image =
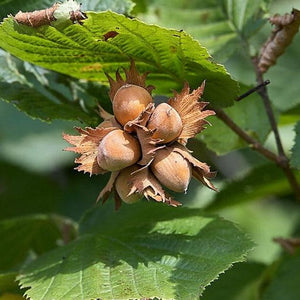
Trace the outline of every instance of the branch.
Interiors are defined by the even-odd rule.
[[[232,120],[222,109],[213,108],[216,113],[216,116],[220,119],[233,131],[241,138],[250,145],[253,149],[260,153],[267,158],[272,161],[279,165],[281,162],[280,158],[275,154],[267,149],[261,145],[259,141],[256,140],[249,135]]]
[[[261,97],[262,98],[264,103],[265,109],[267,113],[272,130],[274,133],[275,138],[278,151],[279,155],[280,155],[282,160],[286,160],[287,163],[289,161],[288,160],[284,152],[284,151],[280,137],[278,130],[276,121],[273,112],[271,105],[271,101],[270,101],[266,86],[262,86],[261,88],[257,90],[257,92]],[[257,84],[259,85],[263,84],[264,80],[263,79],[263,75],[258,66],[259,61],[257,57],[254,57],[252,61],[255,69],[256,75]]]
[[[276,163],[278,167],[282,169],[286,176],[288,180],[291,187],[294,191],[296,197],[300,202],[300,188],[298,184],[294,174],[290,168],[287,158],[283,159],[279,156],[274,153],[263,147],[261,143],[253,138],[249,135],[241,128],[221,109],[214,108],[217,117],[220,119],[229,127],[240,137],[251,146],[253,150],[255,150],[264,156],[268,159]]]

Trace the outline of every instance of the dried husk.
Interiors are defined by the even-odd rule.
[[[151,93],[154,88],[154,86],[150,85],[146,86],[146,80],[148,73],[140,74],[139,73],[136,68],[135,64],[133,60],[131,60],[131,62],[129,70],[126,70],[124,67],[123,70],[125,74],[125,81],[120,74],[119,70],[117,70],[116,75],[116,80],[113,80],[113,78],[107,74],[106,75],[109,81],[110,85],[110,88],[109,95],[112,102],[118,90],[123,86],[127,84],[130,84],[139,86],[145,89],[151,94]]]
[[[76,136],[63,133],[63,138],[72,145],[76,147],[68,147],[63,150],[74,152],[82,155],[75,159],[75,163],[79,163],[79,167],[74,168],[79,171],[83,171],[84,173],[95,174],[102,174],[108,171],[100,167],[97,161],[98,146],[102,139],[109,133],[117,129],[118,128],[113,127],[109,127],[105,128],[98,127],[95,129],[88,127],[84,129],[77,127],[74,128],[81,134]]]
[[[268,39],[261,49],[259,58],[258,67],[261,73],[265,73],[271,66],[275,64],[278,58],[284,53],[286,49],[291,43],[295,35],[299,31],[300,21],[300,11],[294,8],[291,14],[285,14],[284,16],[276,15],[270,18],[270,23],[275,26],[271,33],[270,37]]]
[[[180,116],[182,123],[183,128],[181,133],[178,138],[178,142],[179,142],[185,145],[188,139],[193,137],[204,129],[205,129],[205,125],[210,124],[205,118],[212,115],[215,115],[215,112],[211,110],[203,110],[208,104],[208,102],[198,102],[204,92],[205,80],[200,87],[195,90],[191,93],[190,92],[189,84],[186,81],[182,90],[179,94],[174,90],[174,97],[169,99],[168,104],[176,110]]]
[[[129,194],[130,195],[137,192],[143,194],[148,201],[150,198],[158,202],[162,202],[172,206],[176,207],[181,205],[181,203],[172,199],[163,189],[159,181],[155,177],[152,173],[149,168],[142,168],[132,173],[131,177],[132,183],[132,188]]]
[[[192,166],[192,176],[201,182],[206,186],[215,191],[218,191],[210,181],[210,179],[214,178],[216,176],[216,172],[212,172],[210,171],[210,167],[205,163],[201,162],[192,156],[189,150],[184,146],[178,143],[176,143],[171,146],[172,151],[177,153],[181,155]]]

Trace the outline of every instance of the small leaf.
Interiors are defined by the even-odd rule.
[[[0,270],[6,270],[18,266],[28,255],[31,248],[37,255],[56,247],[56,243],[57,239],[61,238],[61,234],[53,219],[44,215],[34,215],[36,216],[21,217],[0,221],[0,238],[1,242],[0,247],[0,256],[6,259],[0,261]]]
[[[95,225],[91,234],[83,234],[79,239],[64,247],[55,250],[28,265],[19,277],[22,287],[31,287],[26,293],[32,299],[92,299],[97,298],[106,299],[129,299],[158,297],[162,299],[198,299],[200,294],[208,283],[217,277],[219,273],[227,269],[233,262],[242,261],[248,250],[252,247],[252,243],[236,228],[229,222],[214,217],[202,216],[199,210],[183,209],[177,209],[142,203],[142,205],[128,206],[118,212],[113,212],[111,206],[102,207],[95,210],[88,215],[84,221],[91,225],[95,220],[101,230],[95,232]]]
[[[291,163],[292,167],[300,169],[300,123],[299,121],[295,127],[295,130],[296,134],[294,146],[293,145],[292,152]]]
[[[212,62],[207,50],[183,31],[169,30],[152,25],[148,25],[137,20],[132,20],[109,11],[100,13],[87,13],[88,18],[83,25],[76,24],[60,29],[50,26],[42,26],[37,28],[16,24],[12,18],[5,19],[0,28],[0,46],[20,58],[47,68],[82,79],[96,80],[107,84],[107,79],[104,73],[114,73],[118,67],[128,67],[129,57],[134,59],[140,72],[150,72],[149,81],[156,86],[156,92],[170,94],[170,88],[181,89],[184,80],[188,81],[192,88],[199,86],[202,81],[206,78],[205,98],[216,106],[227,106],[231,105],[238,92],[238,84],[229,76],[224,67]],[[112,30],[120,33],[112,39],[104,40],[104,35]]]

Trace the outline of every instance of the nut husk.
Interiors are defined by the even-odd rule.
[[[151,130],[155,130],[152,136],[155,139],[161,139],[163,143],[167,143],[172,141],[176,139],[180,134],[182,130],[183,126],[182,125],[182,121],[179,115],[176,110],[166,103],[160,103],[155,109],[151,116],[147,127]]]
[[[168,147],[157,151],[155,158],[151,164],[151,169],[154,174],[159,181],[165,186],[171,190],[177,192],[184,192],[187,190],[192,174],[192,170],[191,165],[178,153],[171,150],[173,149]]]
[[[105,170],[112,171],[117,171],[132,165],[138,161],[141,155],[141,152],[139,144],[136,138],[125,132],[122,130],[118,129],[111,132],[104,137],[100,143],[98,147],[97,161],[100,167]]]
[[[147,105],[153,101],[151,96],[149,92],[145,88],[135,85],[130,84],[126,84],[120,88],[116,93],[113,100],[113,111],[116,118],[120,124],[124,125],[128,122],[133,120],[138,117],[143,110],[147,107]]]

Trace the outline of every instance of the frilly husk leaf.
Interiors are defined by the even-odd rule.
[[[97,198],[97,203],[101,198],[103,205],[106,202],[114,187],[114,184],[116,179],[119,174],[119,171],[116,171],[111,173],[110,178],[105,187],[102,189]]]
[[[166,194],[161,185],[155,177],[148,168],[143,168],[133,172],[131,179],[132,186],[131,190],[129,194],[130,195],[137,192],[143,194],[149,201],[149,197],[158,202],[163,202],[169,205],[176,207],[182,205],[181,203],[174,200],[168,195]]]
[[[259,58],[258,67],[261,72],[264,73],[273,65],[275,64],[279,56],[283,54],[285,50],[291,43],[296,33],[298,32],[300,24],[300,11],[296,9],[293,9],[291,14],[286,14],[282,16],[277,14],[270,18],[269,20],[272,25],[275,25],[275,27],[272,31],[270,36],[266,42],[261,49]]]
[[[165,147],[165,145],[162,145],[158,146],[156,145],[162,141],[159,139],[153,139],[152,136],[153,135],[153,131],[148,130],[147,128],[143,126],[135,125],[135,130],[141,147],[142,153],[142,157],[138,162],[138,164],[144,166],[148,166],[153,160],[155,156],[156,151]]]
[[[98,115],[104,120],[96,127],[108,128],[109,127],[115,127],[119,129],[122,129],[121,125],[118,122],[113,115],[103,109],[99,103],[98,105],[98,112],[97,110]]]
[[[84,129],[77,127],[74,128],[81,134],[78,136],[70,135],[63,133],[63,138],[72,145],[76,147],[68,147],[63,150],[69,151],[81,154],[82,155],[75,159],[75,163],[80,165],[74,169],[79,171],[83,171],[84,173],[95,174],[102,174],[108,172],[100,168],[97,162],[97,156],[98,146],[101,140],[110,132],[118,128],[112,127],[104,128],[98,127],[95,129],[88,127]]]
[[[136,126],[136,125],[145,126],[150,118],[150,117],[153,112],[155,108],[155,107],[154,103],[149,103],[145,109],[141,112],[139,116],[135,119],[126,123],[124,126],[124,131],[131,133],[131,132],[135,132]]]
[[[177,143],[173,145],[172,146],[173,150],[171,151],[174,151],[178,153],[192,165],[192,176],[201,182],[206,186],[215,191],[218,191],[210,181],[209,179],[211,179],[215,177],[216,176],[216,172],[212,172],[210,171],[210,167],[205,163],[199,161],[190,154],[189,150],[182,145],[181,145]]]
[[[200,87],[191,93],[190,92],[189,84],[186,81],[182,90],[179,94],[174,90],[174,97],[169,99],[168,104],[170,105],[177,111],[181,118],[183,126],[182,131],[177,141],[185,145],[188,139],[193,137],[204,129],[206,124],[210,124],[205,118],[212,115],[215,115],[215,112],[211,110],[203,110],[208,104],[208,102],[198,102],[203,93],[205,85],[205,80]]]
[[[133,60],[131,60],[131,62],[129,70],[123,69],[126,79],[124,80],[120,74],[119,70],[117,70],[116,75],[116,80],[113,79],[110,75],[106,74],[107,77],[110,85],[110,88],[109,95],[112,102],[115,96],[115,95],[120,88],[121,87],[127,84],[131,84],[141,86],[139,87],[145,88],[151,95],[151,93],[154,88],[154,86],[150,85],[146,86],[146,80],[148,73],[140,74],[137,70],[135,64]]]

